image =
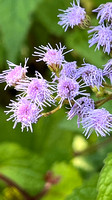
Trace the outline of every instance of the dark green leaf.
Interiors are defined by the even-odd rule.
[[[73,137],[74,136],[73,132],[63,129],[63,131],[60,127],[60,124],[65,117],[66,120],[66,114],[64,109],[62,108],[61,110],[51,116],[49,116],[46,118],[40,119],[39,123],[35,126],[34,127],[34,133],[36,133],[35,136],[34,146],[39,153],[45,158],[49,166],[54,162],[59,161],[65,160],[67,161],[71,159],[73,155],[72,145]]]
[[[81,125],[78,129],[77,120],[77,116],[76,116],[71,120],[67,120],[67,117],[63,119],[61,120],[63,121],[60,121],[59,125],[61,129],[71,131],[75,133],[76,134],[80,132],[81,134],[83,132],[83,128],[82,130]]]
[[[72,144],[74,135],[74,133],[70,131],[60,128],[60,124],[63,118],[64,119],[66,120],[66,114],[64,109],[62,108],[61,110],[51,116],[49,116],[45,118],[40,118],[40,119],[37,124],[33,124],[33,133],[29,132],[31,131],[27,132],[26,131],[25,129],[22,134],[21,130],[21,126],[19,123],[14,130],[12,127],[13,127],[13,123],[12,121],[8,121],[7,123],[6,119],[10,116],[6,116],[2,109],[1,110],[0,115],[0,119],[1,137],[0,135],[1,141],[11,141],[15,142],[15,141],[22,145],[39,154],[44,158],[45,158],[47,165],[48,163],[48,168],[50,167],[52,163],[56,161],[60,161],[64,160],[68,161],[72,158],[73,154]]]
[[[70,6],[70,1],[68,0],[66,0],[66,2],[63,0],[58,0],[54,1],[48,0],[44,0],[41,4],[38,10],[37,15],[37,19],[41,20],[40,21],[49,32],[49,33],[53,34],[57,36],[61,36],[60,35],[64,34],[64,31],[61,26],[58,25],[59,18],[56,16],[61,12],[57,9],[67,9],[68,6]]]
[[[33,153],[31,153],[20,146],[16,144],[12,143],[4,143],[0,145],[0,173],[1,173],[9,178],[14,181],[29,193],[33,195],[38,193],[44,186],[44,177],[46,169],[45,164],[43,160],[43,158],[41,158]]]
[[[95,50],[95,46],[90,48],[89,49],[88,38],[88,34],[86,30],[81,30],[77,28],[75,28],[73,29],[75,30],[70,33],[66,33],[65,38],[66,43],[67,45],[70,49],[74,49],[73,53],[75,57],[75,54],[81,57],[82,57],[82,59],[84,58],[86,63],[89,62],[91,64],[95,65],[100,68],[104,68],[101,66],[104,65],[108,60],[109,59],[108,56],[103,53],[102,50],[98,51],[99,50],[93,51]]]
[[[13,0],[0,0],[0,28],[3,35],[3,39],[5,47],[8,53],[8,59],[14,59],[20,49],[23,42],[24,41],[31,23],[32,17],[31,19],[31,14],[33,13],[35,9],[38,5],[41,0],[21,0],[17,1]]]

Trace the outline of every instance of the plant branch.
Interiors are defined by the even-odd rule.
[[[45,186],[41,192],[36,195],[36,196],[31,199],[33,200],[39,200],[44,196],[47,194],[51,187],[51,184],[45,184]]]
[[[54,176],[52,172],[50,171],[49,170],[45,176],[45,182],[46,182],[44,187],[43,190],[34,197],[33,198],[32,200],[39,200],[48,193],[52,186],[53,185],[57,184],[60,180],[60,176]]]
[[[9,186],[15,187],[24,197],[26,200],[33,200],[31,196],[17,184],[13,181],[4,175],[0,173],[0,180],[2,180]]]
[[[94,145],[93,145],[90,147],[82,151],[78,152],[74,152],[74,155],[75,157],[84,155],[89,154],[97,150],[98,149],[99,149],[108,144],[112,142],[112,136],[108,138],[108,139]]]
[[[42,116],[46,117],[58,111],[61,107],[61,105],[59,105],[59,106],[52,110],[48,112],[44,113],[42,113]]]
[[[53,172],[48,172],[45,177],[45,185],[42,191],[37,194],[37,195],[33,197],[31,196],[25,191],[17,184],[13,181],[7,177],[0,173],[0,180],[2,180],[9,186],[15,187],[23,196],[26,200],[39,200],[48,193],[48,192],[52,186],[52,185],[56,184],[60,181],[60,177],[59,176],[55,176],[51,173]]]
[[[96,107],[97,108],[101,106],[105,103],[110,100],[112,100],[112,94],[106,97],[106,98],[96,102],[95,101]]]
[[[107,88],[112,89],[112,85],[110,85],[104,82],[103,85],[103,86]]]

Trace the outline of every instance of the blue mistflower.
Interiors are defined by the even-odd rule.
[[[95,87],[96,86],[99,90],[99,88],[102,84],[102,80],[104,80],[103,75],[103,71],[100,69],[99,69],[95,66],[88,63],[84,63],[83,65],[82,63],[83,67],[81,67],[78,69],[77,76],[82,77],[83,80],[87,86]]]
[[[93,12],[98,12],[97,19],[99,19],[100,18],[99,24],[100,23],[101,24],[102,22],[103,24],[106,19],[108,22],[112,22],[112,3],[110,2],[105,3],[107,4],[101,4],[98,8],[93,10]]]
[[[103,66],[105,66],[103,72],[104,76],[106,76],[110,79],[111,85],[112,83],[112,59],[111,59]]]
[[[90,98],[86,97],[82,97],[78,99],[77,98],[77,103],[74,104],[68,113],[68,120],[70,120],[76,115],[78,116],[78,120],[77,121],[78,127],[80,126],[80,122],[81,118],[84,118],[88,113],[88,111],[95,108],[94,100]]]
[[[40,59],[36,60],[37,62],[42,61],[44,61],[49,67],[49,65],[51,66],[55,64],[55,65],[59,65],[60,68],[63,62],[65,62],[64,55],[69,52],[73,50],[70,50],[64,53],[62,52],[67,48],[64,46],[62,47],[61,43],[59,43],[59,47],[56,43],[56,47],[54,50],[52,47],[48,42],[48,44],[49,45],[45,46],[42,45],[38,47],[40,48],[36,48],[35,46],[36,51],[34,52],[33,56],[38,56],[39,58]]]
[[[92,133],[94,129],[98,137],[100,134],[103,138],[104,136],[105,138],[106,134],[110,135],[109,132],[112,131],[112,114],[109,113],[106,109],[102,108],[100,109],[91,110],[87,113],[89,114],[83,118],[81,122],[83,126],[84,130],[83,134],[89,138],[89,137]]]
[[[72,78],[75,78],[77,73],[76,66],[77,68],[76,61],[72,61],[74,62],[68,62],[62,65],[63,68],[62,69],[60,73],[60,76],[64,76]]]
[[[92,45],[97,44],[95,51],[97,49],[99,50],[101,45],[102,48],[103,46],[103,50],[105,54],[107,52],[109,55],[112,48],[112,31],[110,27],[110,26],[105,27],[104,25],[98,25],[100,26],[93,27],[93,29],[88,31],[88,33],[96,32],[92,35],[90,36],[94,36],[89,40],[89,45],[90,43],[89,47],[94,46]]]
[[[76,0],[77,4],[76,6],[74,0],[73,3],[70,3],[72,7],[69,7],[65,10],[58,9],[63,12],[63,14],[59,14],[58,16],[60,19],[61,20],[57,23],[60,25],[64,28],[65,28],[65,30],[66,32],[69,26],[72,28],[76,25],[81,26],[83,26],[84,22],[84,21],[86,18],[86,12],[84,8],[80,7],[80,0]]]
[[[8,70],[4,70],[2,73],[1,75],[0,73],[0,83],[5,82],[6,82],[7,86],[6,84],[5,90],[8,86],[13,86],[17,85],[19,81],[26,78],[26,75],[28,66],[26,66],[27,64],[28,58],[25,58],[25,63],[23,68],[20,62],[20,65],[17,65],[9,61],[7,61],[8,65],[9,65],[9,69]]]
[[[61,106],[64,100],[68,100],[69,103],[72,108],[71,100],[72,101],[76,102],[76,100],[74,98],[78,95],[88,95],[89,97],[89,94],[84,92],[87,90],[85,90],[79,91],[79,89],[84,87],[86,85],[82,84],[80,86],[79,82],[78,82],[74,79],[72,79],[68,77],[61,77],[60,76],[59,81],[57,85],[57,94],[56,98],[60,97],[61,99],[59,103],[61,103]]]
[[[32,123],[37,123],[39,117],[41,117],[40,111],[41,113],[42,109],[39,109],[36,104],[33,103],[25,98],[21,98],[20,100],[19,98],[17,102],[16,102],[12,100],[11,103],[6,107],[10,109],[9,111],[5,111],[6,115],[7,114],[13,113],[8,120],[14,119],[13,120],[14,124],[13,128],[15,128],[17,124],[17,123],[21,123],[22,132],[25,127],[26,127],[27,131],[28,131],[30,127],[31,132],[33,131],[32,128]]]
[[[54,92],[55,88],[54,85],[53,85],[42,77],[40,73],[36,72],[36,77],[34,78],[29,78],[26,80],[19,82],[17,86],[16,85],[16,90],[24,92],[23,93],[19,95],[22,96],[20,95],[26,96],[26,98],[37,104],[42,108],[42,107],[47,105],[50,106],[52,105],[50,104],[54,104],[54,100],[52,96]]]

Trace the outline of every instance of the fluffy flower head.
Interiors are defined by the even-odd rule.
[[[96,86],[99,90],[99,86],[103,85],[102,84],[102,80],[104,80],[103,75],[103,73],[101,69],[99,69],[95,66],[88,63],[83,63],[85,64],[81,64],[84,66],[78,69],[77,76],[80,77],[80,75],[87,86],[92,86],[92,87]]]
[[[9,69],[2,72],[4,73],[0,74],[0,83],[4,82],[8,83],[7,84],[5,88],[6,90],[7,86],[16,86],[14,85],[18,84],[18,82],[26,77],[27,69],[28,67],[26,66],[28,59],[25,59],[25,64],[23,68],[21,65],[20,63],[20,65],[16,65],[8,61],[7,62],[9,66]],[[10,68],[13,67],[15,68]]]
[[[60,77],[59,82],[57,86],[57,92],[58,94],[56,98],[59,97],[61,98],[60,103],[61,101],[61,105],[65,99],[68,100],[68,101],[70,105],[71,106],[72,106],[71,101],[75,101],[76,102],[74,98],[78,95],[87,95],[89,94],[85,93],[84,94],[85,90],[80,91],[78,90],[82,87],[84,87],[84,85],[80,85],[79,82],[78,82],[74,79],[72,79],[68,77]]]
[[[112,3],[110,2],[109,2],[105,4],[101,4],[98,8],[93,10],[93,12],[98,12],[97,19],[99,19],[100,18],[99,24],[100,23],[101,24],[102,22],[103,24],[106,19],[109,23],[110,20],[112,23]]]
[[[112,83],[112,59],[111,59],[104,65],[104,69],[103,72],[104,76],[106,76],[110,79],[111,85]]]
[[[40,112],[43,111],[39,109],[36,104],[33,103],[25,98],[21,98],[23,99],[19,99],[17,102],[13,101],[8,105],[10,106],[6,106],[11,110],[7,111],[6,112],[5,110],[6,114],[13,113],[8,120],[13,119],[14,123],[13,129],[14,128],[15,128],[18,122],[19,123],[20,121],[22,130],[22,132],[25,127],[26,127],[27,131],[29,130],[29,127],[32,133],[32,123],[37,123],[39,116],[40,118]]]
[[[72,61],[74,62],[68,62],[64,64],[63,63],[63,67],[60,73],[60,76],[64,76],[72,78],[75,78],[76,77],[76,73],[77,69],[76,71],[77,64],[76,66],[76,61]]]
[[[77,4],[77,6],[74,1],[71,4],[72,7],[69,7],[65,10],[61,10],[61,9],[59,10],[63,12],[63,14],[59,14],[58,16],[60,19],[61,20],[57,23],[60,25],[64,28],[65,28],[65,30],[66,32],[69,26],[72,28],[76,25],[81,25],[83,24],[86,17],[86,13],[84,8],[80,7],[80,0],[76,0]]]
[[[46,103],[49,107],[51,103],[54,103],[54,101],[52,97],[53,91],[55,89],[52,85],[51,86],[49,82],[42,77],[40,73],[36,72],[36,78],[30,78],[27,80],[22,81],[17,85],[16,89],[19,91],[23,91],[23,93],[26,97],[26,98],[31,100],[33,102],[39,105],[40,107],[45,106],[46,106]]]
[[[89,111],[87,116],[86,117],[82,119],[82,124],[84,129],[85,127],[85,131],[83,132],[87,138],[90,136],[93,131],[94,129],[98,137],[100,134],[103,137],[105,137],[107,133],[109,136],[109,133],[112,129],[112,114],[109,113],[106,109],[102,108],[103,109],[99,109],[91,110]]]
[[[42,46],[44,45],[39,46],[39,48],[35,48],[37,47],[34,48],[38,51],[35,51],[33,55],[36,56],[40,57],[38,58],[40,59],[36,60],[37,62],[40,61],[44,61],[48,66],[59,65],[59,67],[61,66],[63,62],[65,62],[64,58],[64,54],[68,52],[63,53],[63,52],[66,48],[64,45],[62,48],[61,43],[59,43],[59,47],[56,43],[56,47],[54,50],[52,47],[48,42],[48,45],[46,46]]]
[[[94,101],[90,98],[86,97],[82,97],[78,99],[77,98],[77,103],[74,103],[74,104],[68,113],[68,120],[70,120],[76,115],[78,116],[78,120],[77,121],[78,127],[80,126],[80,122],[81,118],[83,118],[87,115],[89,110],[94,109],[95,107]]]
[[[92,45],[97,44],[95,51],[97,49],[99,50],[101,45],[102,48],[103,46],[103,50],[105,54],[107,52],[109,55],[112,48],[112,31],[110,27],[110,26],[105,27],[103,24],[103,26],[101,25],[99,26],[97,26],[93,28],[94,29],[88,31],[88,33],[96,32],[92,35],[94,36],[89,40],[89,45],[90,43],[89,47],[94,46]]]

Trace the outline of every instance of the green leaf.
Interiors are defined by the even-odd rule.
[[[31,23],[31,15],[39,4],[42,0],[15,0],[17,1],[13,0],[0,0],[0,28],[3,35],[3,37],[4,45],[8,53],[8,59],[14,59],[20,49],[23,42],[24,41]]]
[[[101,2],[99,1],[94,1],[94,2],[97,7],[101,5],[99,4],[105,4],[106,2],[106,0],[102,0]]]
[[[66,114],[64,109],[62,107],[61,110],[60,110],[52,115],[47,117],[48,118],[41,118],[38,124],[34,126],[34,132],[35,136],[34,147],[38,153],[40,153],[45,159],[49,167],[51,166],[53,162],[67,160],[65,161],[69,161],[73,156],[73,152],[72,145],[74,133],[64,129],[63,131],[60,127],[60,124],[65,117],[66,120]]]
[[[7,199],[1,194],[0,195],[0,200],[9,200]]]
[[[33,133],[29,132],[27,132],[25,128],[23,132],[21,132],[21,125],[19,124],[18,123],[15,129],[13,129],[13,123],[10,119],[10,121],[6,121],[6,119],[10,116],[6,116],[3,110],[4,109],[0,109],[0,129],[1,127],[0,136],[0,140],[1,142],[6,141],[15,142],[21,144],[22,146],[27,148],[33,151],[42,156],[45,160],[47,164],[48,169],[50,168],[53,163],[53,162],[65,160],[68,161],[73,157],[73,152],[72,145],[74,134],[73,132],[60,128],[60,124],[63,118],[64,119],[66,120],[66,114],[64,109],[62,108],[61,110],[54,114],[45,118],[40,118],[40,119],[37,123],[32,125],[33,127]]]
[[[17,183],[17,184],[25,190],[32,195],[34,195],[38,193],[44,186],[44,177],[46,170],[45,164],[43,158],[41,158],[33,153],[23,148],[15,143],[4,143],[0,145],[0,173],[6,176]]]
[[[80,175],[77,169],[72,166],[72,165],[64,163],[63,161],[62,163],[58,163],[54,164],[53,168],[51,169],[53,173],[55,176],[59,176],[60,178],[59,183],[55,184],[57,185],[52,186],[51,190],[49,191],[48,195],[47,195],[41,200],[57,200],[59,199],[64,200],[66,196],[70,194],[71,193],[73,189],[78,187],[82,184],[82,180]]]
[[[62,36],[60,35],[64,34],[64,31],[60,25],[58,25],[59,18],[56,16],[61,12],[57,9],[66,9],[69,5],[70,7],[70,1],[68,0],[66,0],[66,3],[65,0],[58,0],[54,1],[48,0],[44,0],[41,4],[38,10],[37,11],[37,18],[49,32],[49,33],[53,34],[57,36]]]
[[[76,30],[71,31],[73,32],[67,33],[65,35],[65,40],[66,44],[70,49],[74,49],[74,52],[73,53],[81,57],[82,57],[82,59],[84,58],[86,63],[89,62],[91,64],[95,65],[100,68],[102,68],[102,64],[103,65],[108,61],[109,57],[102,52],[102,50],[98,51],[97,49],[95,52],[95,46],[94,46],[90,48],[89,49],[88,38],[88,34],[86,30],[81,30],[77,28],[73,28],[76,29]]]
[[[112,198],[112,153],[108,154],[108,155],[104,162],[105,164],[102,170],[101,171],[100,176],[98,182],[98,193],[97,200],[111,200]]]
[[[83,130],[81,126],[78,128],[77,121],[77,116],[76,116],[70,120],[67,120],[67,117],[61,120],[59,124],[59,126],[61,129],[71,131],[76,133],[74,134],[80,133],[80,135],[83,131]]]
[[[4,109],[0,108],[0,140],[1,144],[3,142],[9,141],[7,142],[15,142],[23,146],[23,147],[30,148],[28,149],[33,150],[34,148],[35,138],[37,134],[33,133],[33,134],[29,131],[28,133],[25,129],[24,132],[21,132],[21,127],[20,123],[17,125],[15,129],[13,129],[13,123],[10,119],[10,121],[5,121],[7,120],[9,116],[8,116],[4,113]],[[2,97],[5,105],[7,105],[8,104],[5,99],[8,99],[7,92],[6,94],[2,96],[1,94],[1,99]],[[6,107],[5,110],[7,110]],[[36,143],[35,145],[37,146]],[[38,127],[38,124],[37,125]]]
[[[96,175],[94,176],[90,179],[91,180],[85,181],[85,183],[80,187],[75,189],[73,193],[69,196],[65,199],[67,200],[86,200],[90,199],[91,200],[95,200],[97,195],[97,191],[96,188],[98,176]]]

